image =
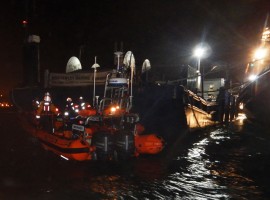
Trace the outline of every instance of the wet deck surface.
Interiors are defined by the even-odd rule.
[[[0,143],[0,199],[34,199],[38,200],[65,199],[270,199],[270,171],[270,135],[268,131],[247,123],[243,125],[235,123],[227,127],[218,127],[186,135],[177,146],[173,146],[173,151],[168,151],[167,155],[153,156],[143,156],[137,159],[133,159],[128,162],[79,162],[67,161],[42,149],[38,140],[26,131],[16,112],[1,110],[0,117],[1,138]]]

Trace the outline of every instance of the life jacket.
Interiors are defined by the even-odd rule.
[[[52,103],[48,102],[42,101],[39,106],[36,112],[37,117],[38,116],[42,115],[53,114],[57,115],[58,113],[57,109],[56,108]]]

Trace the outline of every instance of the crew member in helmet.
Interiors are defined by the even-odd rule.
[[[79,103],[78,107],[79,105],[79,110],[83,110],[86,109],[86,102],[85,102],[83,97],[81,97],[83,96],[79,97]]]
[[[44,100],[40,102],[39,106],[36,112],[36,118],[39,122],[39,125],[46,130],[47,130],[51,133],[54,133],[54,119],[57,114],[58,114],[58,110],[54,105],[51,100],[51,97],[49,92],[46,92],[44,96]]]
[[[82,110],[85,110],[86,108],[86,104],[82,96],[80,98],[79,96],[78,104],[74,106],[75,112],[78,113]]]
[[[75,106],[72,100],[72,98],[68,97],[66,100],[66,104],[65,109],[63,114],[64,120],[64,124],[65,130],[70,130],[72,127],[72,123],[73,125],[74,120],[76,120],[77,115]]]
[[[79,116],[84,117],[90,116],[92,115],[96,115],[97,113],[96,109],[92,108],[90,104],[84,101],[84,98],[81,96],[79,99],[78,112],[77,112]]]
[[[57,114],[58,112],[57,108],[54,106],[51,100],[51,97],[49,92],[46,92],[44,96],[44,100],[40,102],[40,103],[36,112],[36,115],[38,119],[41,115],[52,114],[52,113]]]
[[[72,118],[76,116],[75,108],[74,104],[72,100],[72,98],[68,97],[66,101],[66,104],[64,116],[67,118]]]

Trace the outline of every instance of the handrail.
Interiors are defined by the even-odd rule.
[[[98,112],[101,113],[101,111],[105,110],[104,109],[104,104],[106,100],[110,100],[112,104],[112,99],[110,98],[104,98],[100,101],[99,106]]]

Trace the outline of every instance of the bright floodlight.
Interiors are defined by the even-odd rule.
[[[256,50],[254,56],[255,59],[257,60],[264,59],[267,53],[267,50],[264,48],[260,48]]]
[[[194,56],[200,58],[204,55],[205,51],[205,49],[201,47],[199,47],[195,49],[194,52]]]
[[[259,76],[253,74],[251,75],[247,78],[251,81],[255,81],[258,77]]]

